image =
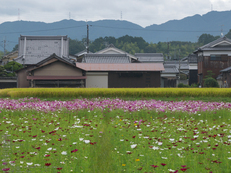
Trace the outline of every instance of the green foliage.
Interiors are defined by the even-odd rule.
[[[69,54],[72,55],[73,55],[86,49],[85,48],[85,47],[82,41],[76,40],[78,39],[73,40],[69,38]]]
[[[229,31],[225,36],[230,39],[231,39],[231,28]]]
[[[208,70],[207,72],[207,76],[206,74],[205,79],[209,78],[213,78],[211,77],[215,75],[212,71],[213,70]]]
[[[209,43],[219,38],[219,36],[215,36],[208,34],[203,34],[199,37],[198,42],[198,43],[204,45]]]
[[[10,62],[8,62],[5,66],[4,64],[4,68],[8,71],[15,71],[20,69],[23,68],[23,65],[17,62],[13,61]]]
[[[18,50],[18,44],[16,44],[12,51],[13,52]]]
[[[186,80],[187,79],[187,75],[185,74],[180,74],[180,80]]]
[[[0,77],[5,77],[6,75],[6,69],[2,66],[0,64]]]
[[[205,79],[204,83],[204,87],[208,87],[219,88],[219,85],[217,81],[213,78],[211,77],[209,77]]]
[[[190,85],[186,85],[182,83],[179,83],[178,86],[178,88],[188,88],[189,86]]]

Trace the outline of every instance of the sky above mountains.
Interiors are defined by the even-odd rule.
[[[144,27],[154,24],[161,24],[171,20],[177,20],[197,14],[202,15],[212,10],[217,11],[222,11],[231,10],[231,0],[168,0],[79,0],[81,1],[73,0],[42,0],[38,1],[26,0],[0,0],[0,24],[4,22],[21,20],[28,21],[38,21],[50,23],[66,19],[73,19],[79,21],[94,21],[107,19],[122,20],[126,20]]]

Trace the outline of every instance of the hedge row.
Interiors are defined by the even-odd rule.
[[[148,97],[203,97],[231,97],[231,89],[227,88],[117,88],[119,89],[111,88],[56,88],[18,88],[14,89],[4,89],[0,90],[0,98],[6,97],[13,98],[33,97],[44,98],[70,98],[85,97],[83,98],[92,97]]]

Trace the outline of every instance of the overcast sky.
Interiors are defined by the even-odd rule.
[[[197,14],[203,15],[212,10],[217,11],[222,11],[231,10],[231,0],[0,0],[0,23],[11,21],[23,20],[26,21],[40,21],[50,23],[70,18],[79,21],[93,21],[107,19],[122,20],[126,20],[135,23],[144,27],[154,24],[159,24],[164,23],[170,20],[179,19]]]

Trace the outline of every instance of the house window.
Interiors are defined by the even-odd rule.
[[[228,55],[224,55],[226,54],[222,55],[210,55],[210,61],[227,61],[228,59]]]

